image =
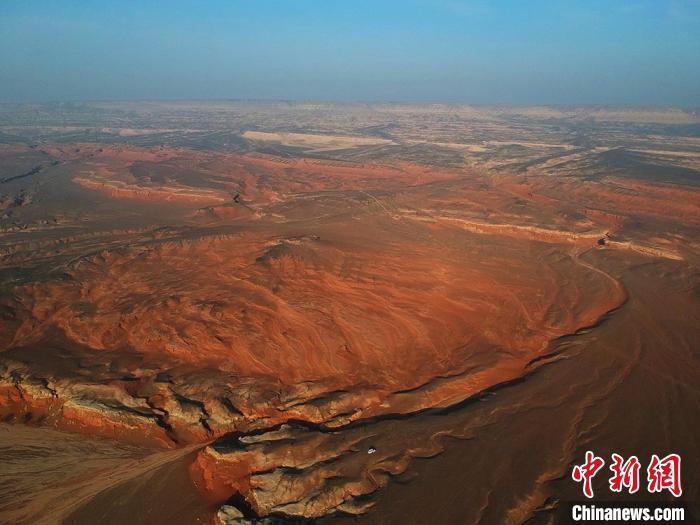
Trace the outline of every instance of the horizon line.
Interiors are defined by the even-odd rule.
[[[141,103],[190,102],[205,103],[224,102],[229,103],[308,104],[349,105],[361,105],[370,106],[374,105],[435,106],[444,106],[486,108],[524,108],[528,107],[573,108],[659,109],[675,109],[694,113],[700,111],[700,103],[688,106],[670,103],[651,103],[645,104],[635,103],[550,103],[546,102],[518,103],[477,103],[433,100],[429,101],[414,100],[408,101],[378,99],[374,100],[291,98],[192,98],[129,98],[121,99],[117,98],[93,99],[52,99],[28,101],[0,101],[0,106],[20,106],[62,104],[130,103]]]

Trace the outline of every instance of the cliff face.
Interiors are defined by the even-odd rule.
[[[38,201],[55,202],[55,184],[70,184],[68,193],[85,225],[66,212],[48,226],[37,223],[31,235],[19,233],[2,247],[2,271],[9,277],[0,294],[0,417],[168,449],[198,443],[203,445],[189,472],[206,497],[219,504],[239,497],[256,516],[280,515],[316,518],[333,512],[362,513],[370,503],[364,498],[405,468],[410,457],[432,454],[431,446],[402,455],[395,441],[378,448],[376,438],[358,430],[364,423],[449,407],[533,371],[558,338],[593,325],[624,302],[626,295],[618,279],[582,258],[587,250],[607,250],[683,261],[698,256],[691,232],[699,215],[697,192],[615,180],[581,185],[565,182],[558,189],[547,179],[528,180],[518,175],[493,177],[471,171],[432,170],[407,163],[392,167],[254,156],[92,146],[78,153],[47,148],[47,152],[72,168],[37,191]],[[665,228],[689,213],[688,230]],[[650,237],[627,228],[642,221]],[[207,168],[193,176],[192,165]],[[63,202],[43,212],[57,213]]]

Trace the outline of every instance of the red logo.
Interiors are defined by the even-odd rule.
[[[682,493],[681,482],[681,457],[677,454],[670,454],[661,459],[653,453],[647,469],[647,489],[649,493],[661,492],[667,489],[674,497],[680,497]],[[613,453],[610,468],[612,475],[608,480],[610,491],[619,493],[626,489],[629,494],[635,494],[640,489],[640,471],[641,465],[637,456],[631,456],[626,460],[618,454]],[[584,464],[574,466],[572,473],[572,480],[583,483],[582,492],[588,498],[593,498],[592,480],[605,464],[605,460],[597,456],[591,451],[586,451]]]

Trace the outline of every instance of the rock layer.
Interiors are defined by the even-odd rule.
[[[695,261],[700,206],[697,190],[613,179],[580,184],[512,173],[496,176],[470,169],[439,169],[413,164],[354,163],[169,149],[82,145],[73,149],[46,145],[43,153],[58,164],[7,183],[20,193],[31,178],[46,177],[45,184],[32,192],[46,207],[41,210],[32,201],[21,208],[28,230],[8,230],[3,238],[1,270],[6,277],[0,296],[0,415],[7,420],[34,422],[148,446],[171,448],[199,442],[203,447],[189,470],[204,496],[219,504],[237,502],[249,515],[313,518],[335,513],[363,513],[372,502],[366,498],[405,468],[411,457],[433,454],[433,446],[400,454],[395,443],[380,446],[363,428],[367,423],[450,407],[532,372],[552,350],[555,340],[594,325],[626,300],[619,279],[588,262],[583,254],[595,250]],[[233,523],[246,517],[224,508],[219,520]],[[36,222],[40,213],[54,213],[53,222]],[[70,211],[58,198],[73,199]]]

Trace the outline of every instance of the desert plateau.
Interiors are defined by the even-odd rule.
[[[683,498],[690,516],[700,520],[700,424],[697,417],[700,404],[700,113],[678,108],[213,101],[0,104],[0,522],[18,524],[249,524],[559,523],[565,502],[582,498],[569,473],[588,449],[641,455],[676,452],[683,457]],[[593,481],[603,499],[643,502],[648,494],[610,494],[601,475]]]

